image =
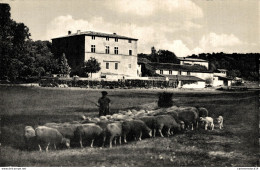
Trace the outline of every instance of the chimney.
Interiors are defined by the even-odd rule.
[[[80,30],[77,30],[77,34],[80,34]]]
[[[68,35],[72,34],[71,33],[71,31],[68,31]]]

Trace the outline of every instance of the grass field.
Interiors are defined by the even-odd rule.
[[[258,116],[259,112],[258,107],[258,92],[234,92],[230,93],[218,92],[201,92],[197,91],[193,92],[182,92],[174,91],[174,102],[180,106],[205,106],[213,118],[223,114],[224,120],[224,130],[217,129],[213,131],[188,131],[184,133],[175,135],[169,138],[151,138],[136,142],[133,142],[112,148],[86,148],[82,149],[78,148],[73,148],[68,150],[50,151],[50,153],[34,151],[27,151],[24,149],[23,132],[24,126],[28,125],[35,126],[43,124],[47,122],[63,122],[75,120],[79,120],[79,116],[83,114],[94,116],[98,115],[98,108],[89,101],[96,101],[100,96],[100,90],[85,90],[79,89],[75,90],[54,88],[50,89],[27,87],[14,87],[0,86],[1,139],[0,155],[0,166],[133,166],[222,166],[259,166],[259,145],[258,140],[259,134],[258,127],[259,121]],[[145,90],[108,90],[109,97],[112,101],[111,111],[125,110],[134,108],[139,109],[142,105],[152,103],[157,101],[159,91]]]

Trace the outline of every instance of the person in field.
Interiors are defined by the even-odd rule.
[[[107,97],[107,94],[109,94],[105,91],[100,92],[102,93],[102,97],[100,98],[99,98],[98,102],[99,106],[98,104],[99,108],[99,116],[104,116],[109,115],[109,108],[111,100]]]

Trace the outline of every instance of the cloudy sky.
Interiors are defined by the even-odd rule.
[[[179,57],[206,52],[219,52],[221,51],[229,53],[236,52],[240,53],[255,52],[260,53],[260,39],[259,35],[260,29],[260,4],[259,0],[14,0],[10,1],[0,0],[0,2],[6,2],[10,4],[11,8],[11,16],[15,21],[24,23],[29,27],[33,40],[49,40],[56,37],[66,35],[68,30],[75,32],[78,30],[85,31],[95,31],[109,33],[116,33],[120,35],[133,37],[138,39],[138,53],[150,53],[151,46],[155,46],[156,49],[166,49],[172,51]]]

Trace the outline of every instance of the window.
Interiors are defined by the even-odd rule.
[[[115,68],[117,71],[118,67],[118,63],[115,63]]]
[[[118,47],[114,47],[114,54],[118,54]]]
[[[106,69],[109,69],[109,63],[106,63]]]
[[[95,53],[95,45],[91,45],[91,52],[94,53]]]
[[[105,53],[108,54],[109,54],[109,46],[106,46]]]
[[[109,41],[109,37],[106,37],[106,41]]]
[[[187,75],[190,75],[190,72],[187,72]]]
[[[182,73],[182,71],[179,71],[179,75],[183,74]]]
[[[129,63],[128,68],[131,68],[131,64],[130,65]]]
[[[115,38],[115,42],[118,42],[118,38]]]
[[[128,40],[128,43],[131,43],[131,40]]]
[[[132,50],[129,50],[129,55],[132,55]]]
[[[169,70],[169,74],[172,75],[172,70]]]
[[[92,36],[92,40],[95,40],[95,36]]]
[[[163,70],[160,70],[160,74],[163,74]]]

